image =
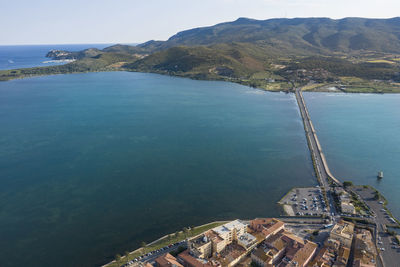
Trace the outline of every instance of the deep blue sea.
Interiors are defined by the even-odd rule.
[[[333,93],[304,93],[305,100],[308,106],[310,114],[332,173],[342,181],[350,180],[357,184],[367,184],[373,186],[382,192],[389,202],[389,207],[399,219],[400,215],[400,94],[355,94]],[[377,180],[377,173],[381,170],[385,173],[382,180]]]
[[[50,50],[54,49],[72,51],[78,51],[89,48],[95,48],[102,49],[111,45],[112,44],[70,44],[62,45],[58,44],[56,45],[29,45],[7,46],[0,46],[0,70],[8,69],[25,68],[41,66],[47,66],[61,64],[66,64],[61,62],[53,62],[43,63],[52,60],[49,58],[44,57]]]
[[[150,74],[121,72],[47,76],[1,82],[0,88],[0,266],[94,266],[108,262],[115,254],[136,248],[143,241],[149,242],[165,234],[174,232],[185,227],[223,219],[264,217],[278,215],[276,202],[293,186],[307,186],[316,184],[301,120],[294,95],[260,91],[236,84],[221,82],[200,81]]]

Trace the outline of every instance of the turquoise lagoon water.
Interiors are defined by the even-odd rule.
[[[202,224],[214,220],[278,215],[276,201],[292,187],[314,185],[315,180],[301,120],[294,96],[290,94],[263,92],[232,83],[199,81],[150,74],[115,72],[48,76],[0,83],[0,259],[1,266],[94,266],[105,263],[115,255],[134,248],[143,241],[147,242],[187,226]],[[386,171],[387,180],[391,179],[388,168],[378,165]],[[321,140],[325,147],[326,134]]]
[[[303,93],[322,147],[325,152],[328,163],[333,174],[342,181],[350,180],[357,184],[367,184],[373,186],[382,192],[389,202],[389,207],[398,218],[400,217],[400,94],[354,94],[332,93]],[[377,175],[380,170],[385,171],[383,180],[377,180]]]

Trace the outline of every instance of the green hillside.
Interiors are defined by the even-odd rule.
[[[162,72],[170,74],[182,74],[194,77],[207,76],[212,77],[220,76],[233,77],[237,77],[264,70],[263,62],[257,58],[250,56],[242,50],[232,46],[220,47],[184,47],[183,46],[170,48],[159,52],[156,52],[149,56],[130,64],[123,66],[128,69],[152,72]]]
[[[118,70],[124,64],[138,59],[132,55],[117,53],[109,53],[102,53],[97,55],[93,57],[85,57],[79,60],[63,65],[52,66],[44,67],[37,67],[20,69],[10,70],[0,70],[0,81],[4,81],[14,79],[36,76],[58,74],[76,73],[85,72],[103,71],[110,70]]]
[[[333,86],[339,90],[355,92],[400,92],[400,18],[384,19],[349,18],[337,20],[326,18],[304,18],[257,20],[241,18],[236,21],[218,24],[213,26],[193,29],[178,33],[165,41],[150,41],[136,46],[124,45],[113,45],[102,50],[92,49],[68,53],[78,61],[60,66],[0,71],[0,81],[37,75],[108,70],[121,70],[151,72],[201,79],[226,80],[271,90],[288,90],[295,86],[305,86],[318,90]]]
[[[244,18],[240,18],[236,21],[218,24],[210,27],[203,27],[180,32],[170,38],[165,42],[148,42],[138,46],[142,48],[154,50],[161,50],[179,45],[182,46],[213,45],[213,44],[237,42],[251,43],[266,47],[273,48],[282,52],[297,55],[305,55],[318,53],[329,54],[333,52],[343,52],[347,53],[356,50],[369,50],[377,52],[396,53],[400,53],[400,18],[384,19],[348,18],[337,20],[326,18],[305,18],[283,19],[256,20]]]

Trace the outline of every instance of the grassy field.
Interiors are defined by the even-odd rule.
[[[400,93],[400,83],[392,83],[384,81],[371,80],[367,80],[355,77],[340,77],[341,82],[345,87],[344,91],[351,93]]]
[[[116,255],[116,259],[119,258],[118,262],[114,261],[107,265],[109,267],[117,267],[127,263],[127,262],[147,253],[164,247],[177,242],[184,240],[184,239],[196,236],[208,230],[226,223],[225,221],[223,222],[215,222],[196,227],[190,230],[176,232],[176,233],[168,235],[148,245],[142,247],[132,252],[128,253],[125,252],[121,257],[117,256]]]
[[[329,87],[329,84],[325,83],[314,83],[312,84],[308,84],[302,87],[302,90],[305,91],[322,91],[320,90],[324,91],[323,88],[325,87]],[[335,85],[330,85],[333,86]]]
[[[392,64],[396,64],[395,62],[385,59],[377,59],[373,60],[369,60],[365,62],[372,63],[381,63]]]
[[[286,82],[276,82],[272,83],[268,83],[260,86],[260,88],[270,91],[277,91],[288,90],[292,88],[292,86]]]
[[[393,85],[389,84],[381,83],[366,82],[364,83],[349,85],[346,87],[345,91],[351,93],[400,93],[400,86]]]

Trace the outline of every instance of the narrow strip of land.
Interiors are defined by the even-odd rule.
[[[311,120],[306,106],[304,100],[301,90],[298,88],[296,88],[295,92],[298,103],[303,120],[306,133],[308,139],[310,143],[310,149],[316,165],[316,171],[322,185],[328,188],[330,184],[329,179],[341,187],[342,183],[332,175],[330,171],[324,155],[316,133]]]
[[[332,175],[330,171],[326,160],[324,155],[315,130],[311,120],[300,88],[296,88],[295,93],[298,104],[303,121],[306,135],[308,142],[314,166],[318,180],[321,186],[325,192],[327,200],[329,204],[327,205],[328,211],[332,216],[337,216],[336,210],[334,205],[334,201],[330,193],[330,189],[329,189],[331,185],[342,186],[342,183]]]
[[[364,202],[373,213],[375,217],[369,217],[369,219],[363,216],[359,217],[354,215],[351,217],[363,220],[367,223],[372,223],[375,227],[375,239],[376,245],[380,252],[378,260],[378,266],[394,266],[395,262],[398,260],[399,256],[393,249],[392,238],[387,232],[386,227],[388,221],[385,217],[386,212],[379,212],[384,210],[379,203],[383,203],[381,200],[378,204],[379,199],[372,198],[370,193],[364,193],[369,189],[363,189],[354,190],[354,188],[344,188],[342,182],[335,178],[330,171],[324,154],[320,144],[315,130],[310,117],[300,88],[296,88],[295,93],[304,125],[304,127],[310,150],[316,174],[321,187],[325,192],[329,203],[328,210],[331,216],[332,222],[338,220],[341,216],[343,212],[339,213],[336,209],[335,200],[334,202],[333,194],[337,188],[343,188],[349,192],[357,195],[360,200]]]

